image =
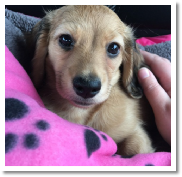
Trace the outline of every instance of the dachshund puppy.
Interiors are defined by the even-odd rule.
[[[154,152],[150,139],[143,127],[142,109],[138,98],[142,98],[142,91],[137,80],[137,73],[138,69],[144,66],[144,61],[142,56],[134,41],[133,33],[131,28],[123,23],[115,13],[106,6],[65,6],[61,8],[50,12],[37,24],[36,24],[27,40],[29,47],[35,50],[32,62],[32,69],[31,78],[41,97],[46,107],[50,110],[66,120],[76,123],[90,126],[106,133],[117,143],[121,143],[119,150],[121,155],[133,155],[139,153],[149,153]]]

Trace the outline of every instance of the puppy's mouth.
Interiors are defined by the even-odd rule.
[[[80,101],[75,100],[71,101],[72,103],[73,105],[74,103],[74,106],[83,108],[87,108],[95,104],[90,102],[89,102],[85,100],[86,101]]]
[[[58,93],[66,100],[71,104],[76,107],[83,108],[88,108],[95,105],[96,104],[98,103],[96,102],[95,102],[93,98],[87,99],[81,98],[77,96],[79,95],[75,95],[75,93],[71,91],[66,92],[63,90],[58,89]]]

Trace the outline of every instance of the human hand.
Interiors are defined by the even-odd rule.
[[[146,63],[151,69],[151,71],[146,68],[141,68],[138,72],[138,78],[141,85],[144,91],[144,93],[148,100],[153,110],[157,127],[164,140],[170,144],[171,144],[171,64],[167,59],[157,56],[159,55],[149,53],[144,51],[141,51]]]

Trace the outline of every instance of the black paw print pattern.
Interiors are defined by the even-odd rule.
[[[87,128],[84,132],[84,136],[86,147],[88,158],[90,158],[90,156],[91,156],[93,152],[97,151],[101,146],[101,141],[99,137],[94,131],[99,132],[102,138],[106,141],[108,141],[107,137],[98,130],[96,129],[92,129],[92,128],[88,126],[83,126]],[[114,154],[111,156],[116,157],[128,159],[132,158],[136,155],[127,155],[123,156],[122,154],[122,156],[117,154]],[[149,163],[148,163],[143,166],[154,166],[153,164]]]
[[[5,101],[5,121],[12,121],[20,119],[24,117],[29,111],[27,105],[25,104],[21,101],[17,99],[13,98],[6,98]]]
[[[85,129],[84,134],[84,138],[86,146],[86,147],[88,158],[92,155],[92,153],[99,149],[101,146],[101,141],[99,137],[93,130],[89,129]],[[101,137],[106,141],[108,141],[107,137],[98,130],[94,129],[95,131],[100,132]],[[91,128],[87,126],[86,126],[84,127]]]
[[[5,121],[8,122],[17,121],[20,119],[24,118],[29,112],[28,106],[23,102],[17,99],[13,98],[6,98],[5,101]],[[40,145],[40,140],[38,136],[34,133],[23,134],[23,147],[27,149],[37,149]],[[11,152],[16,146],[18,143],[18,135],[14,134],[16,133],[8,132],[10,133],[6,133],[5,138],[5,153]],[[43,120],[39,120],[35,122],[34,126],[41,131],[45,131],[49,129],[50,128],[50,124],[47,121]]]
[[[5,153],[7,153],[16,146],[18,138],[18,136],[12,133],[7,133],[5,136]]]

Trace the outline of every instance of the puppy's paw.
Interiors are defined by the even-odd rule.
[[[155,150],[152,146],[151,140],[150,139],[146,133],[142,128],[140,128],[131,135],[125,139],[125,140],[118,144],[118,149],[117,153],[121,155],[131,155],[147,153],[151,153],[155,152]]]

